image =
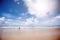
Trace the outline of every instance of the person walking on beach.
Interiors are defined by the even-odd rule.
[[[19,29],[20,31],[20,26]]]

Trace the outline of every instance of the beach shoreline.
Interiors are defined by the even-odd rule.
[[[19,31],[19,28],[0,28],[0,40],[59,40],[60,34],[59,30],[60,32],[60,28],[58,27],[56,28],[23,28],[22,30],[22,27]]]

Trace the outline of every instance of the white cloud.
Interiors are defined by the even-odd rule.
[[[60,16],[56,16],[55,18],[59,18],[60,20]]]
[[[22,24],[23,26],[23,21],[20,20],[20,17],[17,18],[19,19],[14,19],[8,18],[8,19],[4,17],[1,17],[0,20],[0,26],[9,25],[7,26],[16,25],[21,25]]]
[[[28,21],[27,19],[25,23],[28,25],[30,24],[37,25],[55,25],[55,23],[59,23],[55,21],[59,20],[56,18],[60,18],[59,16],[51,18],[48,18],[52,16],[50,15],[55,15],[55,13],[54,13],[58,8],[58,1],[56,0],[23,0],[28,8],[28,13],[30,13],[30,14],[35,16],[35,19],[34,17],[32,21],[32,18],[28,18]]]
[[[12,14],[8,13],[3,13],[2,15],[5,17],[9,18],[13,18],[14,16]]]
[[[15,2],[19,5],[20,4],[19,0],[14,0],[14,2]]]
[[[6,19],[5,24],[10,25],[8,26],[14,25],[12,26],[18,25],[16,26],[23,25],[23,23],[24,21],[19,20],[21,19]]]
[[[20,0],[14,0],[16,2]]]
[[[26,0],[24,1],[26,5],[28,8],[28,12],[31,14],[36,16],[37,17],[47,17],[47,15],[48,17],[47,12],[51,12],[56,10],[57,8],[57,0],[33,0],[35,1],[31,0]]]
[[[39,24],[40,26],[45,26],[45,25],[48,25],[49,26],[50,25],[51,26],[51,25],[59,25],[60,22],[60,18],[59,18],[60,16],[53,17],[52,19],[48,19],[48,20],[42,19],[41,20],[39,18],[34,18],[34,17],[28,18],[26,19],[26,21],[21,21],[22,18],[21,17],[18,17],[17,19],[6,19],[5,17],[2,17],[0,18],[0,27],[1,25],[3,26],[3,25],[8,25],[8,26],[11,26],[11,25],[22,25],[23,26],[25,25],[28,26],[31,25],[31,26],[38,26]],[[41,21],[42,20],[42,21]]]
[[[17,2],[18,6],[20,3],[21,2]]]
[[[0,26],[5,24],[5,17],[1,17],[0,20]]]
[[[5,17],[1,17],[0,20],[0,21],[4,21],[5,19]]]
[[[46,21],[46,24],[51,25],[60,25],[60,16],[57,16],[50,19],[51,20]]]
[[[33,23],[33,18],[29,18],[25,20],[27,21],[23,24],[25,25],[29,25]]]
[[[23,18],[21,17],[16,18],[19,20],[20,20]]]

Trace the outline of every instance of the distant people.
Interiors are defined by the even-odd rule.
[[[19,29],[20,31],[20,26]]]

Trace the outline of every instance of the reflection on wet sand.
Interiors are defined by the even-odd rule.
[[[0,40],[59,40],[60,32],[59,33],[60,29],[60,28],[34,28],[26,29],[26,28],[18,30],[20,29],[17,28],[0,28]]]

